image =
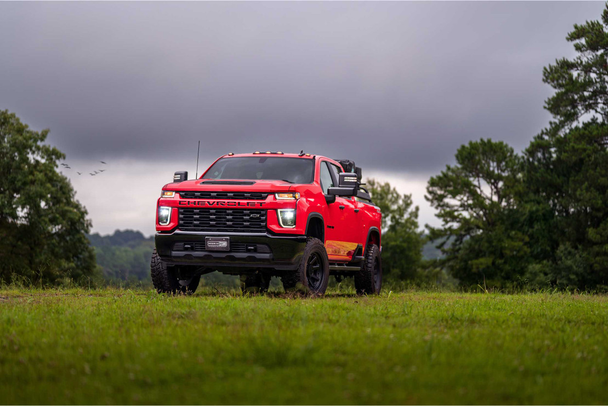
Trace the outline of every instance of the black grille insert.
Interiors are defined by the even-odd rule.
[[[268,193],[251,192],[223,192],[201,191],[185,191],[181,192],[178,192],[182,198],[187,199],[223,199],[236,200],[264,200],[268,197]]]
[[[207,209],[179,208],[179,229],[185,231],[204,231],[227,232],[266,232],[267,216],[266,210],[258,209]]]

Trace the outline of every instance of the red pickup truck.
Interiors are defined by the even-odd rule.
[[[195,291],[202,275],[216,270],[226,274],[240,275],[243,291],[267,291],[272,276],[280,277],[286,291],[294,290],[320,295],[326,292],[330,275],[340,278],[353,275],[358,294],[376,294],[380,292],[382,280],[381,255],[381,212],[361,183],[361,170],[351,160],[336,160],[306,153],[256,152],[248,154],[227,154],[216,160],[198,179],[187,180],[187,172],[176,172],[172,183],[165,185],[157,202],[155,248],[151,262],[151,274],[154,286],[161,293],[191,293]]]

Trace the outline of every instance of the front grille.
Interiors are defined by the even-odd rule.
[[[269,193],[248,192],[221,192],[199,191],[185,191],[181,192],[178,192],[182,198],[187,199],[216,199],[255,200],[265,200]]]
[[[185,231],[235,232],[266,232],[267,215],[266,210],[258,209],[207,209],[179,208],[179,222],[178,229]]]

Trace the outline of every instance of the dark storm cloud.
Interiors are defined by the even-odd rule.
[[[197,139],[201,139],[203,156],[210,158],[230,151],[247,152],[259,149],[297,151],[301,149],[336,157],[350,157],[369,168],[433,174],[451,160],[458,145],[482,137],[501,138],[520,150],[549,120],[541,105],[552,90],[541,82],[542,67],[574,51],[564,38],[573,24],[599,18],[604,3],[86,3],[0,3],[0,107],[14,111],[36,128],[51,127],[51,141],[73,158],[82,159],[194,160]]]

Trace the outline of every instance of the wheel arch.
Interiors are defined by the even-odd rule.
[[[317,238],[325,244],[325,228],[323,216],[317,212],[313,212],[308,215],[307,223],[305,232],[306,236],[309,236]]]
[[[367,252],[368,247],[372,244],[376,244],[380,249],[381,245],[381,235],[380,230],[376,227],[371,227],[368,231],[367,240],[366,238],[365,252]]]

